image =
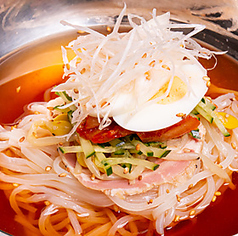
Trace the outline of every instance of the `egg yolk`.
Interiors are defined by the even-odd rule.
[[[234,129],[238,127],[238,119],[237,119],[233,116],[224,112],[217,112],[217,114],[219,118],[222,122],[225,127],[225,128],[230,129]]]
[[[163,99],[162,99],[157,103],[162,104],[167,104],[172,103],[179,100],[184,97],[187,92],[188,91],[187,86],[184,81],[183,81],[177,76],[175,76],[173,80],[173,82],[169,93],[167,97]],[[161,96],[165,93],[168,88],[169,84],[169,81],[165,83],[161,88],[151,99],[151,100]]]

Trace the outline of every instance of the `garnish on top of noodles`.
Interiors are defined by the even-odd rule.
[[[203,30],[204,26],[193,24],[179,24],[171,23],[169,13],[159,16],[153,10],[153,18],[146,22],[138,16],[128,14],[128,18],[132,28],[129,33],[117,33],[124,13],[124,8],[112,32],[106,36],[90,29],[82,27],[77,28],[89,34],[80,36],[69,44],[66,48],[62,48],[65,66],[63,75],[70,77],[67,81],[55,87],[53,91],[67,94],[70,99],[60,109],[70,108],[72,112],[72,122],[75,128],[88,116],[96,117],[100,125],[99,130],[109,126],[113,120],[123,128],[133,131],[153,131],[168,127],[182,120],[178,114],[188,115],[194,108],[205,94],[207,90],[207,72],[198,61],[198,57],[211,59],[212,53],[198,44],[190,37]],[[69,62],[67,55],[67,49],[72,49],[76,56]],[[181,31],[186,27],[191,31],[186,35]],[[135,24],[134,20],[142,20],[140,25]]]
[[[171,150],[166,149],[166,141],[176,138],[189,133],[193,139],[200,139],[201,134],[198,128],[200,124],[198,113],[210,122],[215,124],[225,136],[229,136],[222,114],[218,115],[215,111],[216,106],[204,96],[207,92],[210,81],[206,71],[198,61],[198,57],[210,59],[214,53],[202,47],[190,37],[203,30],[204,26],[196,24],[180,24],[170,22],[170,14],[166,13],[158,17],[153,9],[152,19],[148,21],[136,15],[129,14],[128,18],[132,29],[127,33],[118,33],[119,27],[126,10],[125,6],[118,19],[114,28],[110,34],[105,35],[88,28],[70,25],[87,33],[70,42],[66,48],[62,47],[64,64],[64,77],[68,77],[67,81],[57,86],[52,90],[59,96],[48,103],[53,121],[46,124],[47,128],[55,135],[65,137],[69,140],[73,134],[77,134],[77,145],[60,147],[62,153],[77,153],[78,162],[100,178],[100,171],[110,176],[113,172],[111,166],[120,165],[124,168],[135,166],[141,166],[155,171],[160,165],[153,160],[151,161],[149,157],[161,158],[167,156]],[[73,59],[69,60],[67,56],[67,50],[73,50],[74,54]],[[96,157],[91,165],[87,159],[96,153]],[[229,181],[229,177],[224,172],[222,176]],[[189,33],[184,34],[182,29],[189,29]],[[104,147],[95,145],[104,143]],[[140,20],[139,26],[134,22]],[[66,25],[71,24],[61,22]],[[84,158],[80,155],[84,153]]]
[[[152,220],[157,232],[163,234],[164,228],[176,222],[197,215],[210,204],[219,188],[226,182],[232,188],[231,173],[238,170],[238,102],[233,93],[227,93],[214,99],[205,96],[210,83],[207,72],[198,61],[199,57],[210,59],[215,53],[203,48],[190,37],[204,29],[202,25],[171,23],[169,13],[157,17],[154,9],[151,20],[147,21],[141,17],[129,14],[128,18],[132,28],[128,33],[118,33],[119,27],[125,13],[125,7],[119,16],[114,28],[110,34],[104,35],[86,27],[72,26],[87,33],[72,41],[66,48],[62,48],[64,61],[64,76],[68,80],[52,89],[58,96],[47,102],[36,102],[29,105],[29,114],[25,116],[15,126],[0,126],[0,167],[7,170],[0,173],[1,181],[20,184],[12,192],[10,200],[15,211],[19,214],[20,209],[29,209],[16,204],[21,199],[34,204],[46,200],[50,202],[40,214],[39,229],[46,233],[45,221],[52,222],[48,216],[62,213],[61,208],[67,211],[69,225],[69,234],[95,234],[95,227],[108,231],[108,235],[116,235],[130,220],[137,221],[137,215]],[[95,211],[98,216],[98,207],[116,207],[127,215],[111,217],[107,212],[110,225],[103,219],[101,224],[88,224],[94,211],[92,206],[96,206]],[[22,191],[26,194],[26,200],[18,194]],[[68,51],[72,51],[74,56],[70,61]],[[81,222],[86,223],[88,228],[81,227]],[[190,33],[183,34],[183,29]],[[90,219],[82,217],[90,215]]]

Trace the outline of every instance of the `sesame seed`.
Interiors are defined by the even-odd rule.
[[[149,72],[145,72],[146,79],[149,80],[151,79],[150,74]]]
[[[166,65],[162,65],[162,68],[169,70],[171,69]]]
[[[235,143],[233,142],[232,141],[231,145],[233,149],[237,149],[237,147]]]
[[[24,135],[23,138],[22,136],[19,140],[19,142],[23,142],[25,139]]]
[[[205,81],[210,81],[210,77],[206,76],[203,76],[202,80],[203,79]]]
[[[234,97],[230,100],[234,101],[238,100]]]
[[[209,87],[210,87],[211,83],[210,81],[207,81],[206,86]]]
[[[86,71],[86,69],[84,68],[79,72],[82,74],[84,74]]]
[[[63,173],[59,174],[59,177],[66,177],[67,175],[67,173]]]
[[[118,213],[120,212],[119,208],[115,203],[113,206],[113,210]]]
[[[12,129],[17,128],[17,125],[13,125],[12,127],[11,125],[11,130],[14,130]]]
[[[104,107],[107,103],[105,100],[101,105],[101,107]],[[110,105],[110,104],[111,103],[107,104]]]
[[[147,54],[145,52],[142,57],[142,58],[146,58],[147,56]]]
[[[139,175],[138,178],[139,181],[143,180],[142,179],[142,175]]]
[[[188,187],[188,189],[191,189],[193,186],[193,184],[190,184]]]
[[[93,174],[92,173],[91,178],[92,181],[95,180],[95,175]]]
[[[213,194],[216,196],[221,196],[221,192],[219,191],[217,191]]]
[[[47,200],[43,202],[45,203],[44,204],[47,206],[51,205],[49,204],[51,203]]]
[[[185,118],[183,117],[187,116],[183,113],[177,113],[176,116],[179,117]]]
[[[180,216],[178,215],[176,215],[174,219],[174,222],[178,222],[180,220]]]
[[[53,168],[50,166],[46,166],[45,168],[45,172],[46,170],[47,172],[51,170]]]
[[[151,199],[146,203],[151,204],[153,203],[153,199]]]
[[[170,190],[168,189],[166,189],[166,193],[170,193]]]
[[[16,92],[19,93],[21,89],[21,86],[20,86],[16,88]]]
[[[180,196],[178,195],[176,195],[177,201],[180,202],[181,200]]]
[[[184,148],[183,151],[185,153],[189,153],[193,150],[186,148]]]
[[[129,173],[129,168],[127,167],[125,167],[123,173],[125,174]]]
[[[14,183],[12,184],[14,187],[18,187],[20,185],[18,183]]]
[[[218,167],[223,169],[223,166],[221,164],[217,164]]]
[[[138,152],[140,149],[140,144],[137,144],[135,148]]]
[[[190,211],[189,214],[191,216],[195,215],[195,210],[194,209]]]
[[[86,32],[82,30],[81,30],[76,31],[80,34],[82,34]]]
[[[217,197],[215,196],[213,196],[212,201],[213,202],[215,202]]]
[[[111,32],[112,31],[111,27],[107,26],[106,28],[107,32]]]
[[[65,66],[67,69],[68,71],[70,68],[69,64],[66,64]]]
[[[78,94],[79,92],[79,90],[75,88],[74,91],[74,93]]]
[[[154,60],[150,62],[149,66],[154,67],[155,65],[155,60]]]

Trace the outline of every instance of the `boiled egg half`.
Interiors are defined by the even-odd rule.
[[[144,86],[141,91],[146,90],[146,83],[148,83],[155,78],[158,82],[148,89],[157,89],[153,96],[146,98],[140,102],[140,96],[146,97],[146,94],[133,94],[133,92],[127,93],[120,93],[115,102],[112,114],[114,113],[113,118],[117,124],[128,130],[136,131],[140,132],[145,131],[153,131],[162,129],[170,126],[180,121],[181,119],[181,114],[188,115],[195,107],[207,91],[207,81],[203,78],[207,78],[207,71],[198,63],[193,63],[189,61],[185,62],[177,63],[175,70],[180,72],[172,77],[171,73],[161,75],[161,70],[152,69],[151,77],[150,80],[146,79],[146,75],[137,80],[139,84],[138,86]]]

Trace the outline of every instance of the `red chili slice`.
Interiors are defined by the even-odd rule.
[[[116,124],[114,121],[107,127],[102,130],[98,129],[99,124],[97,118],[88,116],[85,120],[77,129],[77,133],[78,132],[80,136],[93,142],[94,143],[103,143],[108,142],[116,138],[119,138],[135,133],[133,132],[125,129]]]
[[[164,141],[179,137],[193,130],[197,129],[197,128],[200,123],[200,122],[197,118],[187,115],[189,116],[187,116],[179,122],[171,126],[160,130],[147,132],[137,132],[137,134],[141,140],[141,141],[145,142],[158,141]]]
[[[187,116],[179,122],[169,127],[160,130],[147,132],[135,132],[127,130],[123,128],[118,125],[113,121],[110,125],[102,130],[98,129],[99,124],[97,118],[88,116],[80,125],[77,129],[78,134],[82,137],[86,139],[90,140],[94,143],[103,143],[108,142],[116,138],[120,138],[128,135],[136,133],[143,142],[158,141],[163,141],[179,137],[193,130],[197,129],[200,122],[197,118],[191,116]]]

